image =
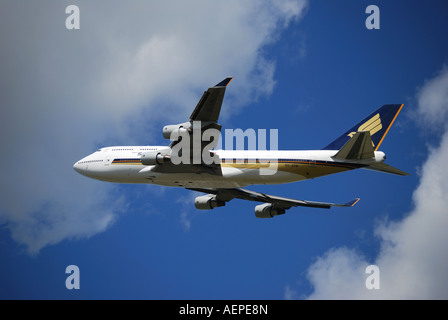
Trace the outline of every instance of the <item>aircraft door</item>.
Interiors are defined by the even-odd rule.
[[[107,148],[103,150],[105,153],[104,164],[105,166],[109,166],[113,160],[112,158],[112,154],[110,153],[108,148]]]

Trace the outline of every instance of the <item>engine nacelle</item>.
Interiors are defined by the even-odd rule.
[[[195,205],[196,209],[203,210],[209,210],[214,208],[217,207],[225,206],[225,201],[217,200],[215,195],[205,195],[204,196],[200,196],[195,198]]]
[[[177,138],[181,136],[183,133],[190,132],[191,123],[189,122],[179,124],[175,125],[168,125],[163,127],[163,137],[166,139],[171,139],[173,136],[173,140],[177,140]]]
[[[149,151],[151,152],[146,152],[142,153],[141,158],[141,163],[144,165],[159,165],[170,161],[170,156],[161,154],[160,151]]]
[[[267,203],[263,204],[262,204],[255,207],[255,214],[257,218],[272,218],[275,216],[285,214],[285,209],[281,208],[274,207],[273,204]]]

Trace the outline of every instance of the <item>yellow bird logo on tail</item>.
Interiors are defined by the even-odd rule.
[[[371,136],[375,135],[374,134],[382,129],[382,125],[380,115],[378,112],[376,115],[375,115],[363,124],[358,128],[358,132],[369,131]],[[356,134],[356,132],[352,132],[347,135],[351,138]],[[372,142],[373,146],[375,145]]]

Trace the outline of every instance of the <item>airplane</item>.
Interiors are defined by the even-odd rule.
[[[80,174],[94,179],[117,183],[147,183],[165,186],[178,187],[200,192],[206,194],[195,198],[195,207],[200,210],[208,210],[223,206],[234,198],[263,203],[255,207],[255,217],[260,218],[269,218],[284,214],[286,210],[295,207],[329,208],[334,207],[353,207],[360,199],[358,198],[343,204],[291,199],[248,190],[242,188],[251,185],[264,185],[290,183],[324,176],[361,168],[404,176],[409,174],[384,163],[385,153],[378,150],[385,137],[402,108],[404,104],[392,104],[384,105],[326,146],[318,150],[215,150],[221,127],[218,120],[226,89],[233,78],[229,77],[204,92],[187,122],[163,127],[162,132],[165,139],[171,140],[170,146],[120,146],[104,147],[76,162],[73,167]],[[200,139],[199,143],[189,143],[195,139],[195,134],[199,134]],[[205,137],[206,132],[211,132],[210,137]]]

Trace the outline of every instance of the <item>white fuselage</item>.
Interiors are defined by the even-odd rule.
[[[375,151],[375,158],[354,162],[335,161],[332,157],[336,154],[337,150],[280,151],[264,150],[220,150],[212,151],[219,156],[222,175],[218,175],[202,172],[196,172],[192,166],[187,166],[188,170],[183,171],[181,165],[177,171],[164,171],[165,164],[145,166],[140,162],[142,152],[166,149],[166,146],[118,146],[102,148],[79,161],[74,164],[74,169],[85,176],[99,180],[120,183],[150,183],[160,185],[169,186],[199,188],[237,188],[250,185],[287,183],[309,179],[362,167],[375,162],[382,162],[385,157],[383,152]]]

